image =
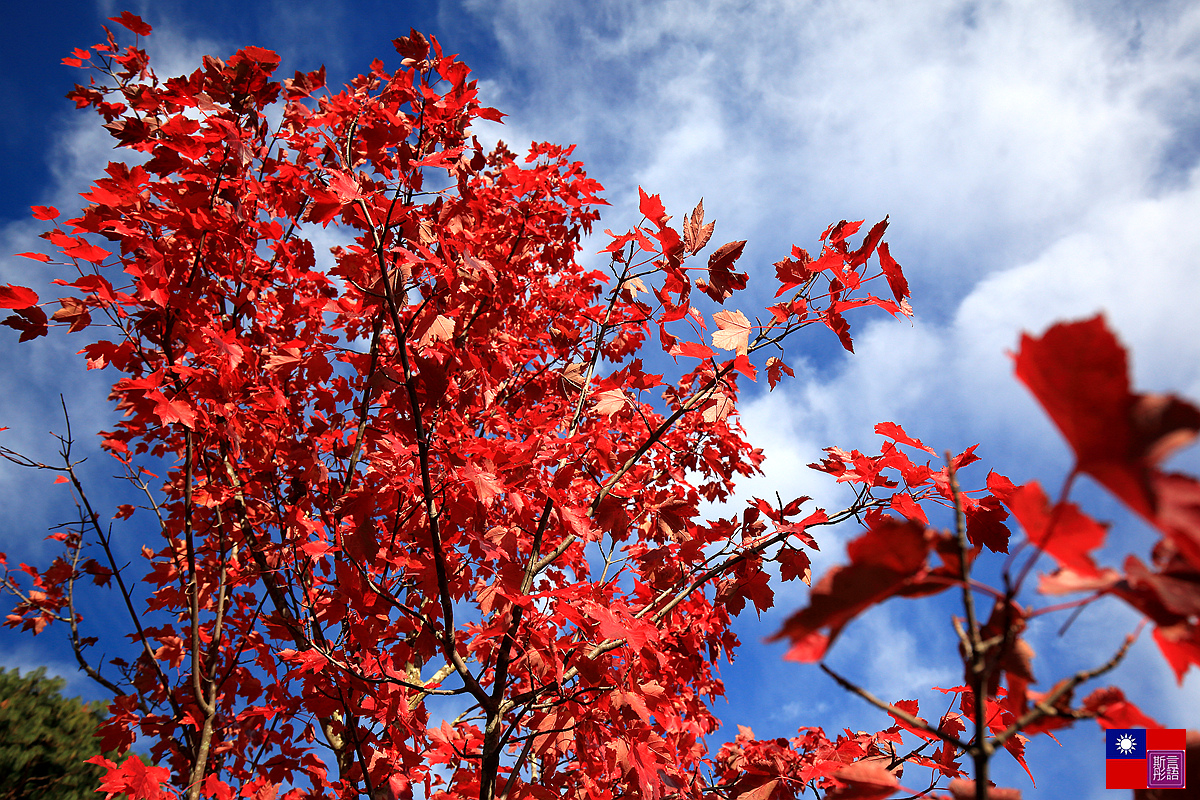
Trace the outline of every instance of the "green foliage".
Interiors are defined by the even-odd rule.
[[[46,799],[51,800],[82,800],[94,798],[103,770],[83,761],[100,753],[99,744],[93,735],[103,716],[103,703],[84,704],[79,698],[65,698],[59,693],[66,682],[60,678],[46,678],[44,667],[22,676],[19,670],[0,669],[0,800]]]

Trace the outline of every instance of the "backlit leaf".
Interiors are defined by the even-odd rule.
[[[749,338],[752,328],[751,323],[741,311],[721,311],[714,314],[714,320],[718,329],[712,335],[713,346],[726,350],[736,351],[740,355],[746,355],[748,348]]]

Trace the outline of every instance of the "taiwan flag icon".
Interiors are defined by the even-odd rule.
[[[1106,789],[1185,788],[1185,769],[1186,731],[1181,729],[1107,729],[1106,734]]]

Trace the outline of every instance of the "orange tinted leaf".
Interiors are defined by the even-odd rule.
[[[743,251],[746,240],[728,242],[720,247],[713,253],[709,257],[709,268],[720,267],[729,268],[739,258]]]
[[[1107,591],[1117,584],[1121,577],[1116,570],[1107,568],[1098,571],[1097,576],[1084,576],[1071,570],[1063,569],[1056,570],[1052,573],[1041,575],[1039,579],[1038,588],[1039,593],[1050,595],[1057,595],[1084,592],[1098,592]]]
[[[419,343],[422,347],[436,342],[447,341],[453,337],[454,329],[455,325],[454,320],[439,314],[428,327],[420,338]]]
[[[707,422],[714,422],[720,420],[724,420],[734,408],[734,401],[724,394],[720,394],[705,407],[702,414],[702,418]]]
[[[90,314],[86,305],[79,298],[66,297],[58,299],[62,307],[51,315],[51,319],[55,321],[64,321],[70,323],[69,332],[76,332],[88,326],[91,322]]]
[[[749,337],[751,330],[751,323],[741,311],[721,311],[714,314],[714,319],[719,329],[712,334],[713,346],[726,350],[734,350],[740,355],[746,355],[748,348]]]
[[[713,236],[713,230],[716,226],[715,222],[704,223],[704,200],[702,197],[689,217],[684,219],[684,243],[690,253],[699,253]]]
[[[699,251],[703,246],[703,244],[697,244],[697,234],[703,227],[704,210],[703,207],[703,199],[701,199],[690,215],[686,216],[683,223],[684,245],[688,252],[693,254]]]
[[[623,409],[627,403],[627,399],[623,391],[619,389],[612,389],[597,393],[596,398],[595,409],[598,413],[610,416]]]

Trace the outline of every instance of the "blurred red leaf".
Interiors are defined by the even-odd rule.
[[[947,787],[951,793],[952,800],[974,800],[976,796],[976,784],[974,780],[960,779],[953,779]],[[989,785],[987,795],[990,800],[1020,800],[1021,796],[1020,791],[1014,788],[1003,788]]]
[[[1106,533],[1106,528],[1084,514],[1074,503],[1061,503],[1052,510],[1043,489],[1036,481],[1032,481],[1013,492],[1005,502],[1024,529],[1031,543],[1050,555],[1064,568],[1069,569],[1083,577],[1096,577],[1099,573],[1089,553],[1103,545]]]
[[[1153,521],[1155,504],[1150,477],[1152,469],[1176,449],[1192,441],[1200,430],[1200,410],[1174,396],[1136,395],[1130,390],[1126,352],[1100,316],[1085,321],[1055,325],[1038,339],[1023,334],[1016,360],[1016,375],[1033,393],[1076,453],[1078,469],[1091,475],[1133,509]]]
[[[1127,701],[1123,692],[1118,687],[1107,687],[1093,690],[1082,703],[1083,708],[1096,714],[1096,722],[1102,729],[1119,728],[1162,728],[1159,723],[1146,715],[1135,705]]]
[[[935,542],[922,525],[908,521],[903,522],[885,516],[879,523],[850,543],[847,549],[851,564],[834,568],[824,575],[811,592],[808,606],[792,614],[777,633],[767,640],[773,641],[786,637],[793,643],[784,659],[813,663],[821,659],[829,645],[848,622],[868,608],[893,596],[909,586],[925,568],[926,559]],[[828,629],[828,635],[822,634],[821,629]]]
[[[881,800],[894,794],[900,787],[898,778],[879,761],[859,761],[838,769],[833,776],[838,780],[847,784],[830,792],[825,796],[841,800]]]

